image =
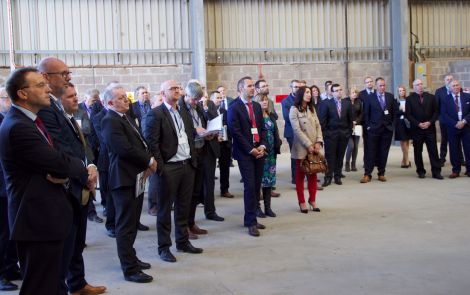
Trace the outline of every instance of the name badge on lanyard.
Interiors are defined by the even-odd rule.
[[[387,115],[389,115],[389,111],[388,110],[384,110],[384,114]]]
[[[256,135],[254,134],[258,134],[258,129],[256,128],[251,128],[251,134]]]
[[[179,145],[183,144],[187,144],[188,143],[188,139],[186,135],[185,137],[184,135],[180,133],[180,135],[178,137],[178,143]]]

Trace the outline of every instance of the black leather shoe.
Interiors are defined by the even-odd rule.
[[[107,235],[112,238],[116,238],[116,234],[114,229],[108,229],[107,231]]]
[[[324,180],[324,182],[322,186],[325,187],[330,185],[332,181],[333,180],[329,177],[325,177]]]
[[[169,249],[163,249],[165,250],[161,250],[159,254],[160,258],[164,261],[173,263],[177,261],[173,254],[171,253]]]
[[[138,230],[143,231],[148,231],[149,229],[149,227],[145,225],[144,225],[139,222],[138,226]]]
[[[426,178],[425,177],[425,174],[424,173],[420,173],[419,175],[418,173],[418,177],[422,179]]]
[[[248,227],[248,231],[249,235],[256,237],[259,237],[260,235],[260,233],[256,225],[254,226],[252,226]]]
[[[129,281],[139,283],[148,283],[152,281],[153,279],[153,277],[144,273],[140,271],[136,273],[131,275],[126,275],[124,276],[126,281]]]
[[[213,214],[206,217],[209,221],[210,220],[221,222],[225,220],[224,218],[217,215],[217,214]]]
[[[137,263],[138,265],[141,269],[142,270],[150,269],[151,268],[151,264],[149,263],[144,262],[140,260],[138,260]]]
[[[342,185],[342,181],[341,178],[335,178],[334,180],[335,184],[340,185]]]
[[[445,178],[440,174],[436,174],[432,176],[434,179],[442,180]]]
[[[18,288],[18,286],[10,281],[5,279],[1,279],[0,282],[0,291],[10,291],[17,290]]]
[[[345,178],[346,176],[346,174],[345,176],[342,172],[340,176],[341,178]]]
[[[265,214],[259,206],[256,211],[256,217],[261,218],[266,218],[266,215]]]
[[[95,214],[90,215],[88,216],[88,220],[91,221],[99,223],[103,223],[104,220],[97,215]]]
[[[187,242],[187,243],[176,247],[179,252],[182,252],[194,254],[199,254],[203,252],[203,249],[201,248],[194,247],[191,243]]]

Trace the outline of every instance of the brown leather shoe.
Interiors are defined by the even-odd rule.
[[[188,229],[188,239],[193,240],[199,239],[198,238],[198,236],[192,232]]]
[[[249,236],[250,235],[255,237],[259,237],[260,235],[260,233],[256,225],[252,226],[251,225],[248,229]]]
[[[264,229],[267,227],[262,224],[258,223],[257,223],[256,225],[257,229]]]
[[[199,235],[206,234],[209,232],[207,230],[199,228],[196,224],[194,225],[190,228],[190,232],[193,232],[191,233]]]
[[[271,191],[271,197],[278,198],[276,197],[280,197],[281,194],[274,191]]]
[[[71,293],[71,295],[92,295],[101,294],[105,292],[106,291],[106,287],[104,286],[92,286],[88,284],[86,284],[83,288],[75,292]]]
[[[367,183],[371,181],[371,177],[370,177],[366,175],[364,175],[362,179],[361,178],[360,183]]]
[[[449,178],[453,179],[459,177],[460,175],[460,173],[458,173],[452,172],[449,176]]]
[[[226,192],[222,194],[221,193],[221,197],[228,198],[234,198],[234,195],[230,194],[232,193]]]
[[[384,177],[386,176],[381,175],[379,177],[378,175],[378,180],[382,182],[386,182],[388,180]]]

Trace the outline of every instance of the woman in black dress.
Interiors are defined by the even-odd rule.
[[[405,111],[406,97],[407,95],[405,86],[399,86],[397,90],[398,95],[397,100],[399,110],[397,113],[395,128],[395,140],[400,142],[401,148],[403,154],[401,164],[401,168],[410,168],[411,166],[408,155],[411,136],[410,129],[410,123],[406,118]]]
[[[357,171],[356,162],[358,151],[360,136],[354,133],[355,130],[353,128],[353,132],[349,140],[348,145],[346,151],[345,171],[348,172],[353,171]],[[353,127],[362,125],[362,118],[363,108],[361,99],[359,97],[359,91],[353,86],[350,91],[350,95],[345,99],[350,101],[353,108]]]

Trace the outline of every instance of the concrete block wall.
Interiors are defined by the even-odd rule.
[[[427,66],[429,72],[431,84],[429,89],[433,94],[436,89],[444,85],[444,76],[450,73],[455,77],[453,78],[460,80],[462,87],[466,87],[470,88],[470,59],[430,59],[426,60]]]

